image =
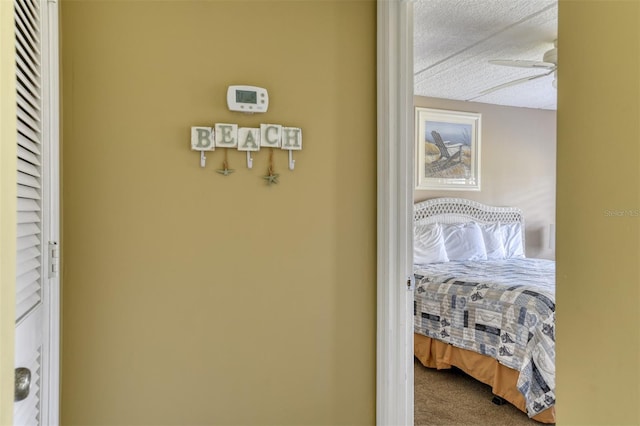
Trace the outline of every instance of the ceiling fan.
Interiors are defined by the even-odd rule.
[[[503,59],[489,60],[489,63],[502,66],[526,68],[546,71],[544,73],[522,78],[498,85],[480,92],[480,96],[488,94],[504,88],[512,86],[548,76],[553,73],[554,74],[553,87],[557,89],[557,80],[556,76],[558,66],[557,63],[557,40],[555,40],[553,48],[545,52],[541,61],[531,60],[513,60]]]

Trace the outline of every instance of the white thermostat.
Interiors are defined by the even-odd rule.
[[[265,88],[245,85],[232,85],[228,87],[227,96],[227,100],[228,108],[232,111],[236,111],[248,113],[263,113],[267,111],[269,102],[268,93]]]

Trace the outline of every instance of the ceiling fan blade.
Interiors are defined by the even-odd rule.
[[[505,83],[499,85],[485,90],[479,93],[478,97],[486,95],[493,92],[512,86],[530,81],[547,76],[554,72],[554,69],[546,73],[527,77],[515,80]]]
[[[556,68],[556,64],[549,62],[529,60],[488,60],[489,63],[497,65],[514,67],[529,68],[552,69]]]

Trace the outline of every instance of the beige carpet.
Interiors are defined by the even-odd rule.
[[[490,387],[466,375],[459,370],[439,370],[426,368],[414,358],[415,405],[414,414],[414,425],[419,426],[432,426],[454,425],[458,426],[475,425],[510,425],[542,426],[543,424],[528,418],[527,415],[508,403],[498,406],[492,402],[493,395]]]

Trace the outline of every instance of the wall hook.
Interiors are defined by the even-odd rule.
[[[295,161],[293,158],[293,151],[291,150],[288,151],[289,161],[289,168],[290,170],[294,170],[295,166]]]
[[[253,165],[253,159],[251,155],[251,151],[247,151],[246,153],[247,157],[247,167],[248,169],[252,169]]]
[[[201,152],[200,161],[200,165],[203,169],[204,168],[206,164],[206,160],[205,151],[199,151]]]

